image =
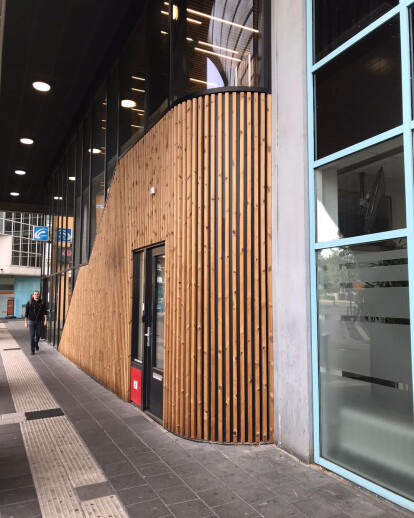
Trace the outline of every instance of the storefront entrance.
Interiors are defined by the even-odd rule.
[[[162,421],[163,413],[163,387],[164,365],[164,299],[165,277],[165,249],[163,245],[138,251],[134,255],[133,317],[132,331],[131,366],[131,400]]]

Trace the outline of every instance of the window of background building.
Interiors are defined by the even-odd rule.
[[[314,44],[314,51],[315,61],[318,61],[331,52],[360,31],[372,23],[398,4],[398,0],[360,0],[356,1],[342,0],[315,0],[314,5],[314,25],[315,29]]]
[[[262,0],[223,1],[199,0],[181,0],[173,3],[172,10],[173,45],[173,100],[189,93],[212,88],[233,87],[253,87],[262,86],[263,80],[263,48],[264,26]]]
[[[320,158],[352,145],[398,126],[402,123],[402,104],[400,38],[400,26],[398,16],[367,36],[316,72],[315,77],[316,111],[316,155]]]

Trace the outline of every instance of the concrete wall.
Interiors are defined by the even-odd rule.
[[[0,235],[0,266],[2,267],[11,265],[12,259],[12,248],[13,236],[9,235]]]
[[[34,290],[40,290],[40,278],[32,277],[16,277],[14,280],[14,298],[15,296],[14,305],[14,315],[17,317],[22,317],[22,305],[26,304]]]
[[[273,281],[274,303],[275,423],[276,444],[307,462],[312,461],[313,451],[312,445],[313,439],[311,367],[311,331],[310,304],[308,177],[307,136],[306,39],[306,9],[305,0],[272,0],[272,75],[273,111],[272,115],[273,205],[272,223],[273,227]]]

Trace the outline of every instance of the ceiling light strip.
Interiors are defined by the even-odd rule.
[[[241,62],[241,59],[236,58],[224,55],[211,51],[197,47],[195,47],[196,52],[197,51],[211,55],[214,55],[219,57],[225,59],[238,62]]]
[[[206,18],[225,24],[237,27],[241,29],[256,33],[258,34],[260,32],[256,29],[255,29],[242,25],[232,22],[213,16],[188,8],[187,7],[187,12]]]

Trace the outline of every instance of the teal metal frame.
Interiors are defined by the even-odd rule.
[[[414,250],[414,202],[413,137],[414,123],[411,104],[410,41],[409,7],[414,5],[414,0],[400,0],[398,6],[394,8],[329,54],[317,63],[313,64],[313,0],[306,0],[307,30],[307,59],[308,119],[309,181],[310,230],[311,313],[312,317],[311,337],[312,341],[312,375],[314,430],[314,461],[323,467],[409,510],[414,512],[414,502],[409,500],[323,458],[320,451],[319,386],[317,286],[316,253],[322,249],[403,237],[407,238],[408,259],[410,320],[414,324]],[[402,75],[402,102],[403,124],[397,127],[318,160],[314,158],[315,131],[314,88],[313,74],[319,69],[386,22],[397,15],[400,19],[401,57]],[[404,148],[405,186],[406,200],[406,228],[397,230],[324,242],[316,242],[316,220],[315,197],[314,170],[323,165],[389,139],[397,136],[402,136]],[[410,325],[411,341],[411,356],[413,383],[414,388],[414,325]]]

